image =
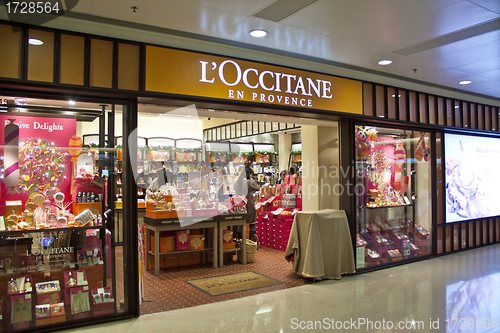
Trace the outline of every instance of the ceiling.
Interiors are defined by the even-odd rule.
[[[81,0],[68,15],[90,21],[99,21],[154,32],[163,32],[185,36],[232,43],[241,46],[289,53],[339,66],[349,66],[357,70],[410,80],[417,82],[492,97],[500,103],[500,0],[251,0]],[[262,38],[251,37],[248,32],[254,29],[265,29],[269,34]],[[378,60],[391,59],[393,64],[386,66],[378,66]],[[471,80],[472,84],[460,85],[461,80]]]

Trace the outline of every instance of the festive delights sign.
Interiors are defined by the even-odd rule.
[[[306,109],[317,109],[358,114],[362,114],[362,83],[358,81],[277,66],[198,53],[151,46],[146,46],[146,91],[214,98],[229,100],[298,107]]]
[[[53,194],[57,192],[63,192],[67,198],[71,197],[70,189],[71,162],[68,150],[68,143],[71,137],[76,131],[76,119],[66,119],[39,117],[4,115],[0,115],[0,143],[3,148],[0,152],[3,163],[1,177],[1,190],[3,194],[0,200],[0,214],[4,215],[10,213],[5,211],[5,200],[18,200],[27,201],[29,193]]]
[[[497,169],[500,162],[500,139],[492,138],[450,134],[445,134],[446,180],[446,223],[472,219],[483,218],[500,215],[500,174]]]

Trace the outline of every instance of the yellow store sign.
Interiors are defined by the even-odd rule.
[[[151,46],[146,47],[146,91],[195,96],[287,106],[362,114],[362,83],[358,81],[270,65],[198,53]]]

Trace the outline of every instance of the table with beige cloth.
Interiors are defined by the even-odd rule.
[[[342,274],[351,274],[355,273],[355,264],[352,244],[347,217],[344,211],[340,210],[330,210],[302,212],[297,212],[295,216],[287,247],[285,254],[285,258],[289,261],[293,260],[293,268],[296,274],[307,278],[311,278],[319,280],[326,279],[340,279]]]

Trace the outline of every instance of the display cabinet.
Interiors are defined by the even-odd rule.
[[[83,227],[63,228],[27,229],[0,232],[0,298],[2,319],[0,328],[9,331],[49,325],[77,319],[98,316],[99,312],[93,311],[89,290],[106,288],[109,299],[107,303],[108,314],[115,313],[116,307],[113,283],[114,279],[111,267],[110,251],[104,251],[110,244],[110,238],[105,226],[88,225]]]
[[[354,189],[357,200],[357,222],[356,226],[357,238],[357,268],[359,269],[392,263],[430,254],[431,250],[431,193],[433,186],[431,182],[430,152],[427,148],[430,138],[428,133],[362,126],[356,126],[356,184]]]

